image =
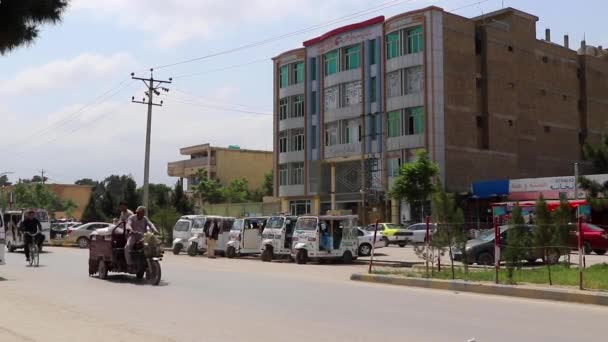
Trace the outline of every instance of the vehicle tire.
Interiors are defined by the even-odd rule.
[[[548,253],[548,260],[547,260],[550,265],[556,264],[558,263],[561,256],[559,251],[557,250],[549,250]]]
[[[366,243],[359,245],[358,255],[363,256],[367,256],[371,255],[372,246],[370,244]]]
[[[231,246],[228,246],[226,250],[226,257],[231,259],[235,257],[236,257],[236,251],[235,247]]]
[[[301,249],[296,253],[295,260],[297,264],[306,264],[307,262],[307,254],[306,250],[302,249]]]
[[[583,247],[584,252],[586,255],[590,255],[592,253],[592,249],[591,244],[587,241],[585,241]]]
[[[182,249],[182,245],[181,244],[177,244],[173,247],[172,251],[174,255],[179,255]]]
[[[404,248],[405,247],[407,243],[405,242],[401,242],[397,245],[401,248]]]
[[[43,242],[40,242],[38,245],[38,253],[42,253],[43,251]]]
[[[273,258],[273,253],[272,248],[268,247],[267,246],[261,254],[261,260],[264,262],[271,262]]]
[[[388,247],[390,244],[390,242],[388,238],[387,237],[383,237],[383,240],[385,244],[385,247]]]
[[[607,251],[608,250],[603,250],[597,249],[593,251],[598,255],[605,255]]]
[[[148,269],[146,271],[146,275],[145,277],[148,284],[153,285],[155,286],[159,284],[162,276],[161,268],[160,263],[156,260],[150,260]]]
[[[103,259],[102,258],[99,262],[97,271],[99,279],[105,280],[106,279],[107,279],[108,274],[108,270],[107,265]]]
[[[15,252],[16,248],[9,242],[7,245],[8,251],[11,253]]]
[[[198,255],[198,247],[196,242],[194,242],[190,244],[187,250],[187,254],[192,257],[194,257]]]
[[[494,265],[494,257],[491,253],[487,252],[482,252],[477,256],[476,261],[478,265],[482,265],[489,266]]]
[[[528,259],[526,260],[528,264],[532,264],[536,263],[537,259]]]
[[[345,251],[343,255],[342,260],[344,264],[352,264],[353,262],[353,256],[351,252],[347,250],[348,251]]]
[[[78,247],[82,249],[88,248],[89,244],[89,240],[85,237],[80,237],[79,239],[78,237],[77,243]]]
[[[143,271],[136,273],[136,278],[139,279],[143,279],[143,278],[145,274],[145,272]]]

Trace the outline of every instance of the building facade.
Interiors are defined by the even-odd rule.
[[[190,159],[168,163],[168,167],[167,171],[169,176],[182,178],[187,180],[187,191],[191,191],[192,186],[198,183],[196,172],[200,169],[206,169],[209,178],[218,180],[224,186],[228,186],[232,180],[243,177],[247,178],[250,189],[259,189],[262,185],[266,173],[272,171],[273,165],[273,153],[269,151],[252,150],[242,149],[238,147],[231,147],[227,148],[210,146],[210,144],[205,144],[186,147],[180,149],[180,155],[190,156]]]
[[[565,36],[565,47],[551,42],[549,31],[545,40],[536,39],[537,17],[512,8],[507,8],[475,18],[465,18],[436,7],[429,7],[390,18],[378,17],[337,29],[303,43],[302,48],[286,52],[274,58],[274,139],[275,195],[282,199],[282,209],[296,214],[324,212],[329,209],[354,211],[365,221],[376,219],[397,221],[409,219],[408,206],[390,200],[387,195],[402,164],[413,161],[418,150],[426,150],[440,168],[440,180],[452,191],[469,191],[472,181],[502,178],[525,178],[568,174],[573,162],[582,160],[582,144],[599,142],[608,129],[608,103],[607,99],[608,51],[583,45],[578,51],[571,50]]]

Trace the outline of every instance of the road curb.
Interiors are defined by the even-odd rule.
[[[520,285],[515,286],[495,284],[487,284],[459,281],[416,278],[384,275],[356,274],[351,274],[351,280],[356,281],[403,286],[452,291],[515,297],[575,303],[608,306],[608,293],[602,292],[589,292],[559,288],[553,289],[542,288]]]

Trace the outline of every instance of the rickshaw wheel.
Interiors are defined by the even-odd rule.
[[[352,264],[353,262],[353,256],[351,252],[347,250],[347,251],[344,252],[342,259],[344,264]]]
[[[187,250],[188,255],[193,257],[197,256],[198,252],[198,248],[197,243],[193,242],[194,243],[191,243]]]
[[[307,260],[307,254],[305,250],[304,249],[300,249],[297,253],[295,259],[297,264],[306,264]]]
[[[161,275],[161,270],[160,263],[156,260],[152,260],[150,261],[149,262],[149,266],[147,270],[146,271],[146,276],[145,274],[146,280],[147,282],[152,285],[158,285],[160,282],[162,274]]]
[[[226,257],[229,258],[234,258],[236,255],[236,249],[234,247],[230,246],[226,249]]]
[[[272,261],[273,253],[271,248],[267,247],[266,247],[262,253],[261,256],[261,260],[264,262],[270,262]]]
[[[173,252],[174,255],[179,255],[181,251],[182,247],[182,245],[180,244],[176,244],[173,248],[172,252]]]
[[[105,280],[106,278],[107,280],[108,273],[108,269],[106,264],[104,260],[102,258],[99,262],[98,267],[98,271],[97,271],[99,279]]]

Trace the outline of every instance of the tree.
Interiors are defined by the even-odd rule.
[[[230,203],[243,203],[248,201],[249,195],[248,182],[247,178],[243,177],[244,178],[238,178],[233,180],[228,187],[224,189],[224,196],[226,200]]]
[[[594,168],[594,172],[599,174],[604,173],[608,173],[608,135],[602,143],[596,146],[591,145],[587,143],[584,146],[584,154],[586,159],[592,162]]]
[[[61,211],[64,205],[55,193],[51,191],[48,186],[40,183],[35,184],[31,183],[18,183],[14,188],[16,206],[24,208],[43,208],[52,211]]]
[[[567,200],[562,198],[559,206],[553,213],[553,221],[555,225],[555,230],[552,244],[556,246],[560,246],[560,255],[565,255],[567,259],[566,266],[570,267],[570,244],[571,234],[577,227],[570,224],[573,218],[573,212],[569,205]]]
[[[0,176],[0,187],[7,186],[9,186],[13,184],[8,180],[8,176],[7,175],[4,175]]]
[[[0,54],[4,55],[8,52],[20,46],[33,43],[39,34],[39,26],[48,23],[54,24],[60,21],[63,14],[68,5],[68,0],[2,0],[0,3]]]
[[[224,193],[221,185],[217,180],[208,178],[208,174],[206,169],[199,169],[196,173],[196,177],[198,181],[197,184],[192,186],[195,195],[199,201],[202,206],[205,203],[211,203],[209,204],[219,203],[223,202],[224,198]]]
[[[509,282],[513,282],[514,269],[521,266],[521,260],[525,257],[524,249],[530,245],[528,229],[525,225],[525,223],[522,212],[522,208],[517,204],[512,211],[506,236],[507,240],[505,251],[505,259],[507,263],[507,274]],[[504,245],[504,241],[501,241],[501,245]]]
[[[185,215],[189,214],[193,212],[193,205],[186,195],[184,194],[183,187],[183,181],[179,179],[176,183],[171,200],[173,206],[179,214]]]
[[[433,210],[433,222],[437,224],[437,230],[433,235],[432,242],[434,246],[443,249],[447,248],[449,253],[451,265],[452,279],[455,279],[455,275],[453,255],[453,248],[457,248],[462,254],[463,260],[467,260],[466,249],[467,236],[464,221],[464,215],[462,209],[458,208],[455,195],[447,193],[439,181],[437,187],[438,191],[434,193],[432,198]],[[465,261],[465,273],[469,270]]]
[[[116,202],[112,194],[109,190],[106,190],[101,200],[101,210],[104,215],[108,218],[112,218],[115,217],[116,212]]]
[[[64,207],[62,211],[64,211],[67,218],[73,218],[74,216],[74,209],[78,208],[78,206],[70,199],[65,202]]]
[[[262,202],[265,195],[262,189],[257,189],[250,191],[248,200],[250,201],[253,202]]]
[[[127,203],[128,207],[134,209],[138,207],[141,203],[137,192],[137,186],[135,182],[131,176],[123,176],[124,187],[123,191],[122,198]]]
[[[86,186],[90,186],[95,187],[100,183],[89,178],[84,178],[76,181],[74,184],[79,185]]]
[[[548,270],[549,284],[552,285],[551,264],[550,252],[551,250],[550,246],[553,239],[552,218],[551,213],[544,198],[541,193],[540,198],[536,201],[535,214],[535,220],[536,226],[533,233],[534,248],[542,250],[543,259],[546,265]]]
[[[31,180],[30,182],[35,183],[44,183],[49,180],[48,179],[47,177],[43,177],[36,175],[34,175]]]
[[[424,215],[424,204],[428,199],[434,190],[433,179],[439,172],[438,166],[430,160],[427,151],[418,152],[416,161],[412,163],[406,163],[401,166],[399,173],[389,194],[393,198],[397,200],[405,200],[413,206],[416,203],[420,203],[420,214],[418,218],[421,221]]]
[[[101,210],[100,211],[99,205],[97,200],[93,194],[91,194],[89,201],[87,205],[84,210],[81,221],[84,223],[93,222],[101,222],[106,221],[106,218]]]
[[[273,196],[273,186],[274,182],[273,177],[273,172],[272,170],[266,173],[265,173],[263,182],[261,188],[261,190],[264,196]]]
[[[173,227],[177,221],[180,217],[180,213],[176,209],[172,207],[164,207],[157,210],[151,218],[155,224],[160,230],[164,240],[166,244],[171,244],[173,239],[172,235],[173,231]]]

